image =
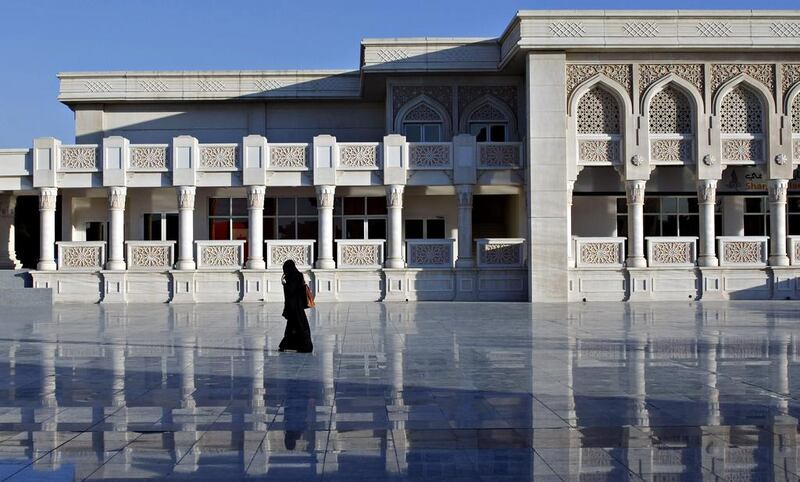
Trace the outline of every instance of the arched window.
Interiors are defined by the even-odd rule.
[[[723,160],[734,164],[738,162],[762,162],[764,158],[764,109],[761,101],[756,93],[745,85],[738,85],[724,96],[720,110],[720,125]]]
[[[406,137],[408,142],[441,142],[443,135],[443,120],[441,114],[433,107],[424,101],[419,103],[408,111],[403,118],[402,127],[402,132]]]
[[[508,140],[509,134],[509,120],[504,113],[490,102],[486,102],[477,108],[470,114],[469,121],[469,130],[470,134],[475,135],[477,142],[504,142]]]
[[[648,110],[651,158],[653,161],[686,163],[692,161],[694,157],[694,139],[693,116],[691,103],[687,96],[676,87],[669,85],[652,97]]]
[[[621,111],[619,103],[613,94],[601,86],[596,86],[582,96],[577,107],[576,117],[579,161],[586,164],[619,163],[621,158]]]

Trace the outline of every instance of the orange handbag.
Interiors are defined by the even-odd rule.
[[[315,307],[315,303],[314,296],[308,284],[305,284],[306,298],[306,308],[313,308]]]

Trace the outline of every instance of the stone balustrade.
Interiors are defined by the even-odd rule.
[[[406,263],[409,268],[452,268],[455,260],[455,239],[413,239],[411,240],[406,240]]]
[[[201,241],[195,241],[197,269],[218,269],[222,270],[241,269],[244,264],[244,249],[245,241],[236,240],[224,241],[218,241],[205,240]]]
[[[478,143],[478,169],[520,169],[522,166],[522,144],[518,142],[486,142],[482,143]]]
[[[800,236],[787,236],[788,246],[788,253],[790,260],[790,265],[800,265]]]
[[[720,266],[749,267],[759,267],[767,265],[768,255],[768,237],[764,236],[717,236],[719,262]]]
[[[56,242],[57,250],[57,269],[60,271],[82,271],[95,272],[103,269],[106,261],[106,243],[101,241],[70,241],[68,242]]]
[[[166,172],[169,168],[169,157],[168,159],[169,148],[169,144],[136,144],[130,146],[130,157],[128,167],[128,171],[139,172]]]
[[[99,170],[97,157],[98,146],[94,144],[85,144],[81,145],[60,145],[60,157],[58,170],[62,172],[95,172]]]
[[[238,154],[238,144],[225,143],[217,143],[213,144],[199,144],[199,159],[198,170],[203,171],[236,171],[239,169]]]
[[[625,246],[626,238],[622,237],[575,237],[574,242],[576,267],[581,268],[622,268],[625,261]]]
[[[378,170],[381,166],[381,143],[337,143],[338,155],[338,169],[343,170]]]
[[[525,240],[521,238],[484,238],[476,240],[477,250],[477,266],[480,268],[517,268],[525,266]]]
[[[308,160],[309,145],[305,143],[281,143],[279,144],[269,144],[269,156],[268,169],[279,171],[305,171],[309,169],[309,158]]]
[[[697,260],[697,237],[646,237],[647,245],[647,253],[648,265],[652,267],[664,266],[667,267],[691,267],[695,265]]]
[[[175,241],[126,241],[126,251],[127,269],[131,271],[165,271],[173,268],[174,262]]]
[[[382,267],[384,260],[384,252],[385,240],[365,239],[336,239],[337,251],[337,266],[340,268],[378,268]]]
[[[294,261],[298,269],[312,269],[314,260],[314,248],[315,240],[266,240],[266,265],[267,269],[281,269],[286,260],[291,259]]]
[[[444,170],[453,168],[453,154],[452,143],[448,142],[428,142],[424,143],[408,143],[409,161],[409,168],[420,170]]]

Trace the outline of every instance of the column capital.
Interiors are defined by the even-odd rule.
[[[178,205],[180,209],[194,209],[195,200],[196,188],[195,186],[178,186],[177,191]]]
[[[266,186],[249,186],[247,190],[248,202],[248,209],[263,209],[266,191]]]
[[[456,191],[458,198],[458,203],[459,207],[472,207],[474,189],[473,185],[467,184],[462,185],[456,185]]]
[[[108,187],[108,193],[109,209],[125,209],[127,189],[128,188],[116,186],[114,187]]]
[[[334,204],[335,186],[331,185],[320,185],[316,186],[316,190],[318,206],[320,208],[333,208]]]
[[[57,197],[58,189],[53,187],[49,187],[45,188],[39,188],[39,210],[56,210],[56,201]]]
[[[773,179],[768,182],[768,186],[769,202],[774,203],[783,203],[787,202],[788,180],[784,179]]]
[[[716,201],[716,197],[717,179],[705,179],[703,180],[697,180],[697,194],[699,203],[705,203],[714,204]]]
[[[386,187],[387,207],[392,208],[403,208],[403,201],[404,185],[390,185]]]
[[[630,204],[639,204],[644,202],[644,198],[646,181],[642,180],[630,180],[625,182],[626,186],[627,202]]]

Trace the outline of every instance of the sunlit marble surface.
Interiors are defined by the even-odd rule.
[[[371,303],[322,305],[310,313],[315,349],[312,355],[276,352],[284,326],[278,305],[118,306],[60,306],[38,310],[0,309],[0,477],[17,480],[146,479],[442,480],[798,480],[799,306],[796,302],[733,303],[603,304],[552,305],[453,303],[385,304]]]

